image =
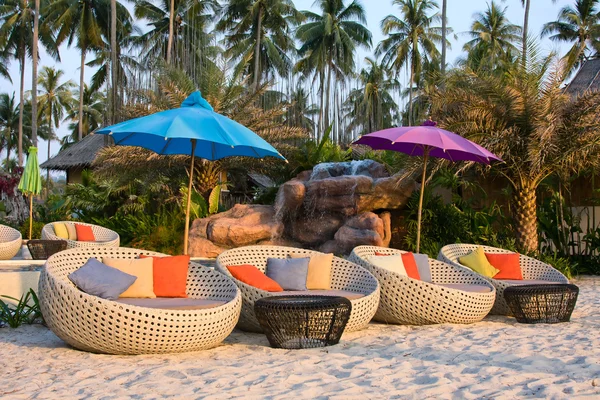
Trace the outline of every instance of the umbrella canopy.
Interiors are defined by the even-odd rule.
[[[190,206],[192,190],[194,157],[198,157],[210,160],[218,160],[226,157],[239,156],[247,156],[257,158],[270,156],[286,160],[276,149],[255,133],[237,122],[215,112],[208,102],[201,95],[200,91],[195,91],[182,103],[180,108],[168,110],[124,122],[98,130],[96,134],[108,134],[112,136],[116,145],[133,146],[142,147],[163,155],[192,155],[191,161],[184,238],[184,254],[187,254]]]
[[[24,171],[19,182],[18,189],[25,194],[29,196],[30,203],[29,206],[29,219],[30,223],[29,236],[30,240],[32,237],[33,201],[33,196],[40,194],[42,187],[41,177],[37,154],[37,147],[30,147]]]
[[[110,134],[113,138],[116,145],[139,146],[163,155],[191,155],[191,140],[195,140],[197,144],[193,156],[209,160],[216,160],[233,156],[246,156],[258,158],[269,156],[285,159],[282,155],[272,146],[259,136],[244,126],[220,114],[216,113],[207,101],[202,97],[200,91],[195,91],[181,105],[181,107],[130,120],[98,130],[96,134]]]
[[[424,162],[418,212],[416,252],[420,251],[420,240],[422,207],[426,175],[427,162],[429,157],[443,158],[452,161],[471,161],[490,165],[490,161],[503,161],[498,157],[481,146],[457,134],[438,128],[435,122],[429,120],[422,126],[412,126],[391,128],[365,135],[353,143],[367,145],[376,150],[390,150],[404,153],[413,156],[423,156]]]

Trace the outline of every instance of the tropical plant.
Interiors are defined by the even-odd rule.
[[[71,121],[69,127],[71,134],[62,138],[61,144],[77,142],[80,138],[86,136],[101,126],[104,120],[106,111],[106,98],[103,93],[99,91],[95,91],[87,85],[84,85],[84,92],[82,96],[77,89],[73,93],[73,98],[72,102],[76,103],[78,99],[83,101],[83,107],[71,107],[67,108],[67,113],[66,120]]]
[[[26,118],[22,122],[20,116],[20,105],[15,102],[15,97],[14,92],[11,97],[8,93],[0,93],[0,143],[6,150],[6,160],[5,164],[8,170],[13,169],[7,167],[11,164],[10,161],[11,150],[18,148],[19,141],[25,148],[29,148],[31,141],[29,136],[31,115],[26,112],[31,107],[31,103],[26,101],[23,108]],[[21,139],[18,135],[20,125],[25,128],[25,135]]]
[[[332,142],[330,136],[332,129],[331,125],[325,132],[323,136],[319,142],[309,139],[296,148],[296,151],[290,156],[292,168],[292,175],[296,174],[300,172],[313,169],[318,164],[326,162],[341,162],[351,160],[352,149],[343,150],[339,145]]]
[[[522,32],[522,48],[521,55],[522,63],[525,64],[527,58],[528,44],[528,35],[529,19],[531,0],[520,0],[524,8],[524,20]],[[550,0],[554,3],[558,0]]]
[[[366,15],[363,6],[356,0],[346,6],[343,0],[319,0],[317,3],[320,10],[320,14],[309,11],[302,11],[307,22],[302,24],[296,31],[296,38],[302,43],[299,52],[301,58],[296,65],[295,69],[307,76],[314,75],[314,80],[318,79],[321,110],[318,121],[318,128],[319,136],[323,134],[326,128],[330,126],[330,110],[332,86],[352,75],[355,69],[355,63],[356,49],[360,47],[368,49],[372,46],[372,35],[366,26]],[[335,78],[335,83],[331,81]]]
[[[441,29],[431,25],[442,18],[437,13],[429,15],[438,8],[434,0],[394,0],[393,4],[400,7],[400,18],[390,14],[382,22],[382,30],[386,37],[376,48],[376,55],[383,55],[383,64],[398,71],[405,67],[410,68],[408,115],[407,124],[411,126],[414,122],[413,109],[413,89],[415,78],[421,74],[423,62],[426,58],[430,60],[439,60],[439,53],[436,47],[442,40]]]
[[[311,104],[309,100],[309,95],[305,89],[298,85],[289,97],[289,106],[285,118],[286,122],[290,126],[303,128],[308,132],[312,134],[315,129],[315,125],[313,117],[319,113],[319,107],[315,104]]]
[[[556,173],[569,174],[597,164],[600,159],[600,138],[597,116],[600,111],[600,93],[589,93],[573,99],[563,91],[564,63],[553,63],[554,57],[540,58],[530,47],[526,66],[520,63],[512,65],[506,73],[502,75],[485,72],[456,71],[449,79],[446,86],[434,96],[435,115],[442,126],[478,142],[505,161],[494,166],[494,170],[506,178],[513,190],[514,195],[513,210],[518,241],[521,248],[527,251],[538,251],[536,190],[544,179]]]
[[[522,28],[509,22],[507,18],[506,13],[507,8],[500,8],[496,2],[492,1],[485,12],[475,14],[471,29],[467,34],[472,39],[464,45],[463,49],[468,52],[467,59],[467,65],[474,70],[484,67],[493,70],[497,68],[498,64],[510,59],[513,55],[519,53],[516,44],[520,41]]]
[[[570,72],[578,67],[594,44],[598,42],[600,35],[600,17],[599,0],[576,0],[574,9],[570,4],[562,8],[559,12],[557,20],[544,24],[541,34],[542,37],[548,36],[553,41],[560,42],[573,43],[571,49],[566,53],[565,57],[567,65],[566,70]]]
[[[225,43],[228,49],[224,54],[237,62],[236,75],[242,74],[251,77],[254,90],[258,89],[264,76],[271,76],[275,71],[282,77],[287,76],[291,69],[293,57],[296,50],[291,29],[303,20],[303,15],[297,11],[292,0],[229,0],[224,10],[224,16],[217,24],[217,29],[225,33]]]
[[[347,112],[346,116],[351,120],[348,129],[355,129],[359,135],[365,134],[394,126],[396,122],[399,112],[399,108],[392,95],[393,91],[399,90],[400,84],[389,72],[383,65],[377,63],[374,59],[367,57],[365,61],[368,67],[366,69],[362,69],[358,76],[359,87],[351,91],[344,105]]]
[[[17,304],[8,303],[0,299],[0,325],[5,323],[12,328],[17,328],[23,324],[31,324],[37,322],[43,323],[43,316],[40,307],[39,300],[33,289],[31,289],[18,299],[8,296],[0,296],[1,297],[11,300]]]

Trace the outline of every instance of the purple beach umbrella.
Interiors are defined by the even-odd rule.
[[[443,158],[452,161],[471,161],[490,165],[490,161],[502,161],[501,159],[482,147],[457,134],[438,128],[435,122],[429,120],[422,126],[412,126],[391,128],[368,134],[363,136],[353,143],[368,146],[375,150],[388,150],[400,152],[413,156],[423,156],[424,162],[418,213],[418,224],[416,250],[419,253],[420,247],[421,215],[427,164],[429,157]]]

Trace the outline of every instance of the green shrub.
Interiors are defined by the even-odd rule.
[[[42,230],[45,224],[44,222],[40,221],[34,219],[32,226],[32,235],[31,239],[40,239]],[[29,239],[29,228],[30,220],[28,217],[18,228],[22,235],[23,239]]]
[[[40,308],[39,301],[37,295],[31,288],[30,290],[18,299],[8,296],[0,296],[18,303],[15,305],[0,300],[0,325],[6,324],[12,328],[17,328],[23,324],[44,323],[42,314]]]

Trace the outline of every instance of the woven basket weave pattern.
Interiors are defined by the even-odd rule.
[[[212,308],[196,310],[175,310],[153,309],[123,304],[89,295],[76,288],[68,278],[69,274],[79,268],[91,257],[101,258],[106,257],[126,259],[136,258],[141,254],[163,256],[163,254],[134,249],[113,247],[82,247],[61,252],[50,257],[41,273],[39,284],[39,294],[41,309],[48,327],[59,337],[70,345],[85,351],[114,354],[142,354],[186,352],[210,348],[220,344],[231,332],[237,323],[241,307],[241,296],[239,290],[231,280],[210,268],[193,262],[189,264],[186,295],[191,298],[226,301],[224,305]]]
[[[21,247],[22,243],[22,237],[21,233],[17,230],[11,227],[4,225],[0,225],[0,260],[5,260],[12,259],[19,251]]]
[[[119,247],[120,243],[120,238],[117,233],[109,229],[96,225],[79,222],[76,222],[77,224],[91,226],[96,241],[92,242],[82,241],[77,241],[65,239],[56,236],[54,232],[53,223],[47,224],[43,227],[41,237],[44,240],[66,240],[68,249],[80,247]],[[69,221],[57,221],[56,223],[72,224],[75,222]]]
[[[540,280],[561,283],[568,283],[568,279],[561,273],[549,265],[533,258],[524,255],[520,255],[520,266],[524,280]],[[480,245],[468,244],[451,244],[443,247],[438,255],[438,260],[457,266],[461,266],[458,260],[461,257],[468,254],[476,249]],[[497,315],[512,315],[509,307],[504,297],[504,290],[513,285],[505,281],[482,277],[492,283],[496,289],[496,299],[493,307],[490,313]],[[487,246],[481,246],[486,253],[512,253],[511,251]]]
[[[242,292],[243,305],[238,326],[244,330],[254,332],[262,332],[254,311],[254,304],[258,299],[270,296],[270,293],[244,283],[232,277],[226,266],[247,264],[253,265],[265,273],[267,258],[285,258],[291,253],[304,254],[308,257],[312,254],[320,254],[316,251],[282,246],[248,246],[225,251],[217,257],[217,269],[234,280]],[[334,256],[332,264],[331,289],[358,292],[364,294],[360,299],[351,300],[352,310],[345,332],[354,331],[364,328],[373,317],[378,307],[380,292],[379,284],[373,275],[366,270],[351,262]]]
[[[493,306],[495,295],[493,286],[488,282],[473,272],[463,267],[456,267],[433,259],[429,259],[432,283],[426,282],[397,274],[382,268],[377,267],[367,261],[368,257],[378,253],[391,255],[407,253],[401,250],[371,246],[358,246],[352,251],[349,260],[364,267],[375,275],[381,286],[381,295],[380,304],[374,319],[385,323],[419,325],[446,323],[471,323],[479,321],[485,317]],[[480,285],[488,287],[492,291],[485,293],[469,292],[443,287],[437,284],[461,284]]]

